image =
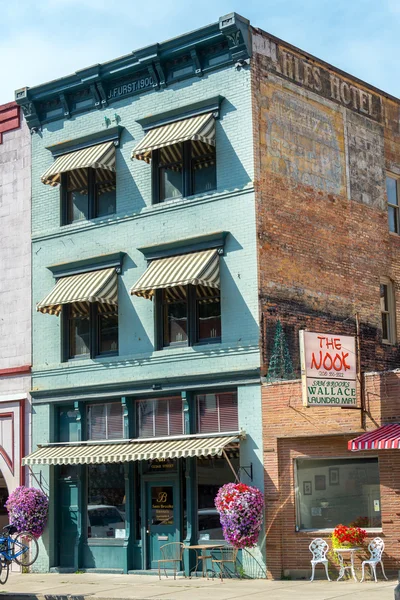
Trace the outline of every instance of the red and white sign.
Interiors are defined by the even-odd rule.
[[[339,336],[335,334],[328,334],[300,331],[300,347],[303,401],[304,406],[357,406],[356,387],[356,361],[355,338],[350,336]]]

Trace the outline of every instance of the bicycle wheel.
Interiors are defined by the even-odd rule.
[[[10,562],[5,559],[1,559],[0,562],[0,584],[3,585],[7,582],[9,574],[9,568]]]
[[[38,544],[37,540],[31,533],[27,532],[20,532],[15,536],[14,541],[13,549],[14,559],[16,563],[24,567],[27,567],[33,564],[36,560],[38,556]]]

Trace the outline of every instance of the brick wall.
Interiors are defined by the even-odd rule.
[[[400,551],[397,543],[400,538],[400,451],[360,452],[354,453],[347,451],[347,442],[362,432],[362,424],[368,430],[372,430],[398,415],[398,400],[400,392],[400,372],[381,374],[368,374],[365,379],[366,412],[362,416],[361,411],[336,408],[302,407],[301,381],[286,382],[264,385],[262,393],[263,430],[266,516],[266,548],[268,577],[279,578],[286,572],[296,575],[304,575],[310,572],[308,544],[315,537],[321,536],[328,540],[329,532],[296,532],[294,460],[301,457],[314,458],[352,458],[378,456],[381,490],[382,532],[372,533],[368,537],[382,536],[386,544],[384,563],[389,572],[400,567]]]

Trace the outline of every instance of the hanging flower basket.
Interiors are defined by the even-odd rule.
[[[15,526],[18,532],[27,531],[36,537],[40,537],[42,534],[46,525],[48,513],[48,498],[43,492],[35,488],[30,488],[23,486],[19,486],[10,495],[5,505],[9,516],[9,522]]]
[[[215,499],[215,505],[219,513],[224,537],[227,542],[238,549],[254,547],[257,543],[262,524],[263,517],[264,499],[261,491],[254,487],[241,483],[229,483],[220,488]]]

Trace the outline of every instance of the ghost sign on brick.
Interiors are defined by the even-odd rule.
[[[340,336],[333,334],[329,334],[300,331],[300,346],[303,404],[307,406],[328,406],[351,407],[357,406],[356,385],[357,370],[356,365],[355,338],[350,336]]]

